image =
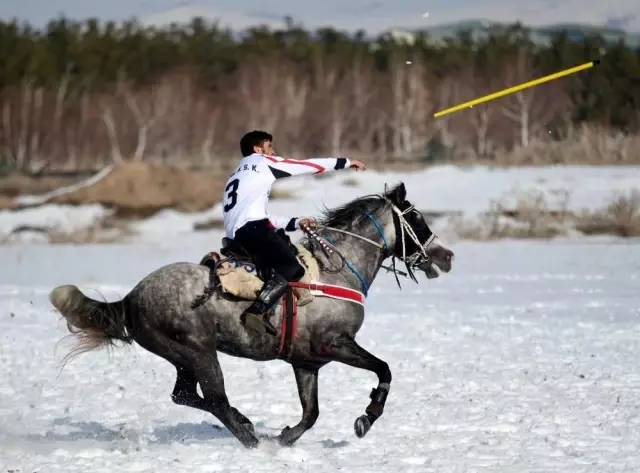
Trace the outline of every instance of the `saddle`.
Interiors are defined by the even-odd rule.
[[[234,255],[239,256],[243,256],[250,259],[250,256],[248,252],[241,244],[236,241],[232,239],[227,237],[223,237],[221,246],[220,253],[225,256],[232,256]]]
[[[223,237],[219,252],[211,251],[203,257],[199,264],[206,266],[215,273],[220,283],[221,290],[238,298],[252,301],[257,298],[265,281],[270,277],[271,269],[262,267],[255,262],[244,248],[236,241],[227,237]],[[319,279],[319,268],[317,262],[313,256],[303,245],[290,243],[291,248],[299,261],[306,271],[300,282],[313,282]],[[297,304],[301,306],[310,303],[315,297],[309,289],[294,286],[293,291],[297,298]]]

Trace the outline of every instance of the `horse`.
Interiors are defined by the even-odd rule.
[[[306,257],[307,272],[312,272],[309,256],[317,263],[315,281],[297,284],[310,292],[312,300],[305,305],[295,304],[296,299],[290,288],[281,301],[283,311],[273,309],[273,325],[278,329],[278,336],[250,331],[242,324],[240,315],[251,302],[251,297],[239,297],[224,291],[220,282],[222,273],[205,264],[192,262],[178,262],[166,265],[148,274],[123,299],[113,302],[103,302],[86,297],[75,285],[57,286],[49,295],[50,301],[65,319],[72,337],[77,337],[77,344],[64,356],[67,360],[91,350],[136,342],[141,347],[171,363],[176,368],[176,379],[171,398],[174,403],[213,414],[246,448],[255,448],[260,444],[252,422],[230,403],[224,388],[224,377],[217,356],[219,352],[256,361],[283,359],[292,366],[302,408],[302,417],[297,425],[285,427],[274,439],[284,446],[291,446],[314,425],[319,416],[318,379],[320,368],[333,361],[376,373],[379,382],[369,396],[371,400],[365,410],[353,423],[357,438],[363,438],[383,412],[392,377],[389,365],[358,344],[354,338],[365,321],[364,301],[370,287],[380,270],[384,268],[398,274],[415,279],[414,270],[422,271],[430,279],[450,271],[454,254],[430,229],[421,213],[407,199],[406,187],[402,182],[392,189],[356,199],[340,207],[323,210],[315,228],[307,228],[297,247]],[[243,258],[237,248],[227,245],[227,255],[239,258],[240,263],[226,273],[249,275],[251,262]],[[396,259],[406,264],[408,274],[395,269]],[[382,266],[390,256],[393,262],[392,268]],[[260,287],[262,282],[254,272],[253,277]],[[198,382],[203,396],[196,391]]]

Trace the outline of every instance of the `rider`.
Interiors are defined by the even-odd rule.
[[[275,155],[272,145],[273,137],[268,132],[255,130],[245,134],[239,142],[243,158],[227,180],[223,200],[223,215],[226,237],[240,244],[251,256],[256,264],[260,263],[273,271],[273,277],[267,277],[258,297],[242,315],[245,324],[258,332],[268,331],[275,336],[277,332],[266,315],[269,310],[286,290],[288,281],[299,281],[303,276],[305,271],[298,261],[288,242],[275,231],[279,229],[290,232],[294,231],[302,225],[313,225],[313,219],[304,219],[269,216],[266,209],[272,186],[275,180],[295,175],[314,174],[349,168],[360,170],[367,169],[362,162],[345,158],[323,158],[303,160],[287,159]]]

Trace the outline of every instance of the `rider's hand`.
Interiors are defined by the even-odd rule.
[[[314,228],[318,225],[317,224],[316,220],[313,218],[303,218],[299,219],[299,225],[302,229],[302,227]]]
[[[357,160],[351,160],[350,167],[351,168],[353,168],[357,170],[366,170],[366,168],[365,164]]]

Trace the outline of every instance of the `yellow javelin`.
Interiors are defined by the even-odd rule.
[[[561,77],[587,69],[599,64],[599,59],[585,64],[568,69],[537,79],[515,86],[490,94],[484,96],[444,110],[434,114],[434,117],[437,118],[450,113],[485,102],[534,86],[557,79]]]

